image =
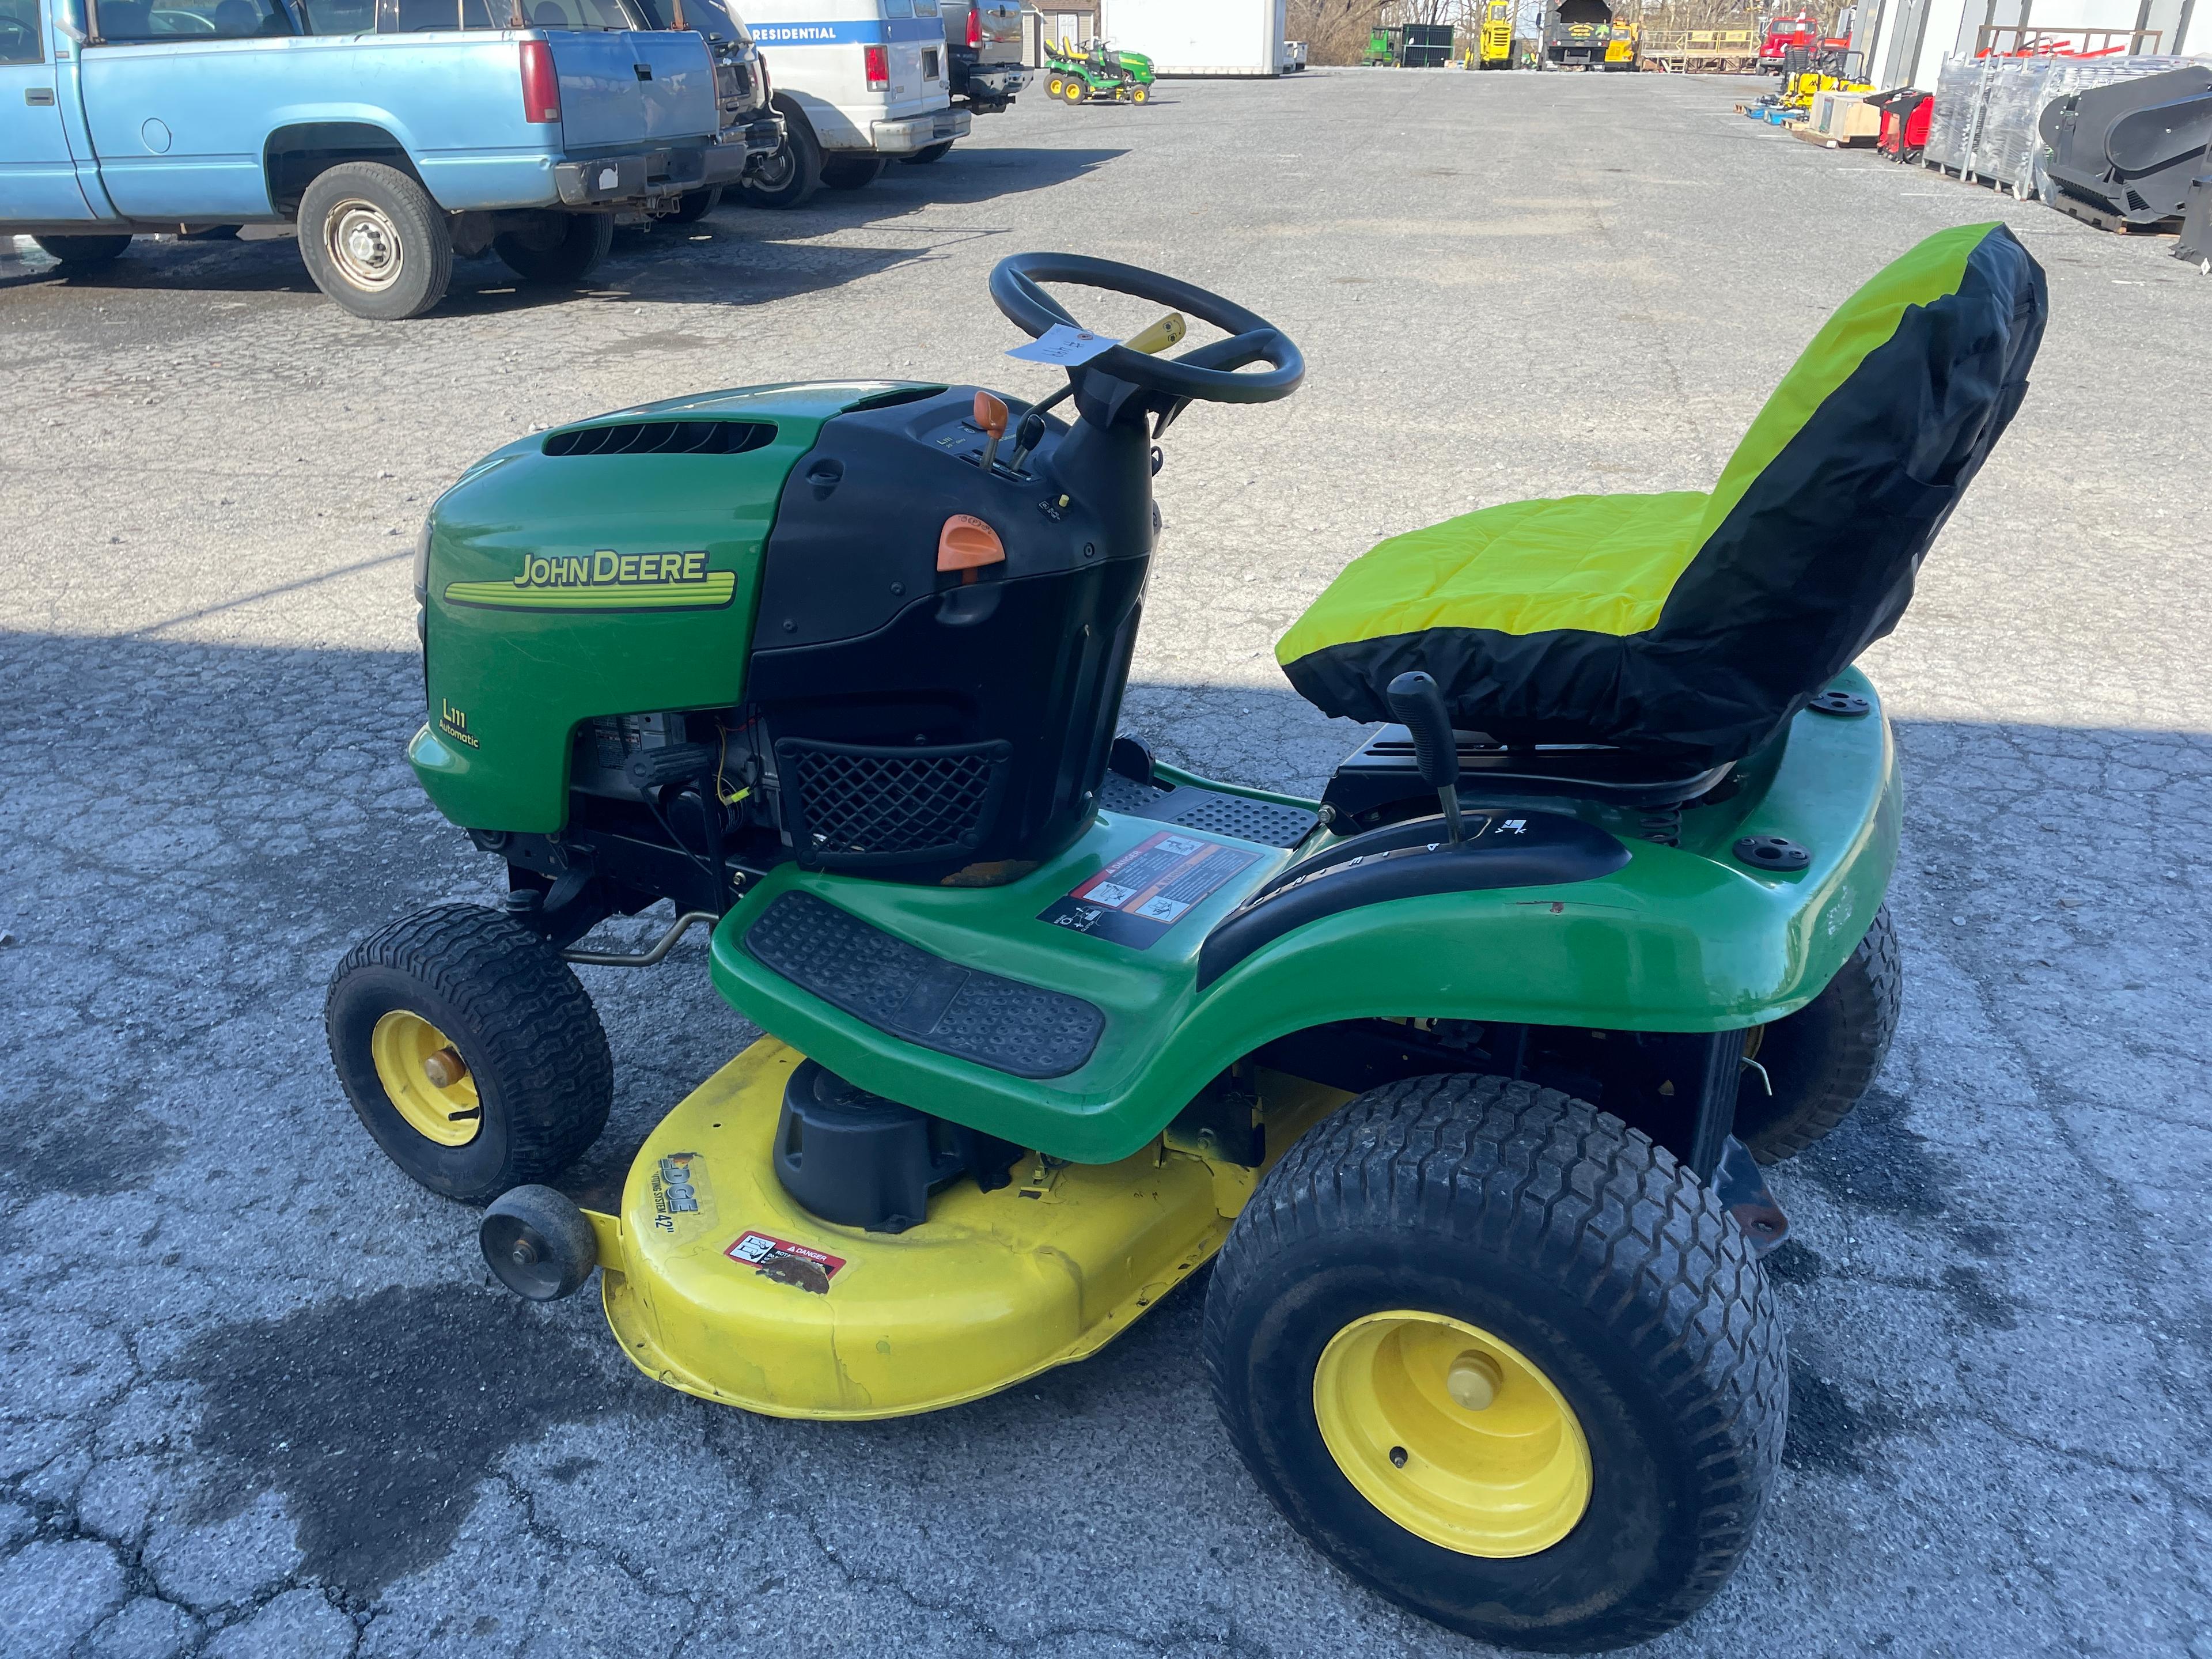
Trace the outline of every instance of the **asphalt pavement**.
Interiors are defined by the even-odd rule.
[[[808,377],[914,376],[1044,390],[983,287],[1003,254],[1055,247],[1135,261],[1223,291],[1285,327],[1309,353],[1306,387],[1276,406],[1194,408],[1169,435],[1158,491],[1166,521],[1126,719],[1172,759],[1228,779],[1310,791],[1362,734],[1296,700],[1271,663],[1272,641],[1338,568],[1383,536],[1499,500],[1584,490],[1701,488],[1826,313],[1882,263],[1942,225],[2002,217],[2049,270],[2054,316],[2027,405],[1929,558],[1911,614],[1866,659],[1896,716],[1909,792],[1896,908],[1909,983],[1902,1035],[1878,1088],[1835,1136],[1773,1175],[1796,1235],[1773,1259],[1793,1354],[1787,1466],[1742,1571],[1661,1653],[2212,1655],[2212,1044],[2203,1008],[2212,774],[2204,652],[2212,284],[2154,238],[2118,237],[1942,176],[1799,143],[1731,113],[1754,83],[1717,79],[1320,70],[1277,82],[1168,82],[1150,108],[1063,108],[1032,94],[945,160],[783,215],[726,208],[697,226],[629,240],[583,290],[518,290],[495,261],[463,262],[449,302],[416,324],[362,323],[319,298],[289,242],[143,243],[109,271],[66,281],[24,243],[0,264],[0,1653],[159,1656],[1434,1655],[1478,1651],[1366,1595],[1304,1547],[1259,1496],[1212,1420],[1186,1288],[1092,1361],[941,1416],[859,1426],[768,1421],[681,1397],[631,1370],[589,1295],[540,1309],[487,1287],[470,1212],[410,1186],[357,1126],[329,1067],[319,1017],[328,970],[360,935],[421,904],[490,895],[498,871],[427,806],[401,757],[422,713],[407,566],[424,507],[471,459],[535,427],[679,392]],[[751,1035],[708,988],[696,939],[649,975],[586,969],[616,1050],[616,1121],[578,1179],[615,1174],[652,1121]],[[1148,319],[1101,303],[1085,319],[1117,332]]]

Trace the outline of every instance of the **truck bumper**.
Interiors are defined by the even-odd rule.
[[[886,155],[908,155],[934,144],[966,136],[972,129],[972,117],[966,109],[950,108],[922,116],[898,120],[870,123],[871,148],[877,153]]]
[[[972,95],[977,92],[992,100],[1009,100],[1024,89],[1029,82],[1029,71],[1024,66],[979,66],[970,70],[967,77]]]
[[[737,182],[754,155],[765,153],[781,142],[780,123],[770,119],[744,128],[744,138],[732,137],[714,144],[677,149],[663,149],[556,164],[553,175],[562,204],[571,207],[615,207],[641,203],[653,197]],[[765,142],[756,148],[751,137],[756,127],[770,129]]]

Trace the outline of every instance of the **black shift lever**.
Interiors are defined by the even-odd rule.
[[[1417,769],[1423,781],[1438,792],[1451,842],[1462,840],[1463,828],[1456,787],[1460,772],[1458,750],[1450,717],[1437,681],[1425,672],[1410,671],[1395,677],[1385,690],[1389,710],[1407,729],[1414,748]]]

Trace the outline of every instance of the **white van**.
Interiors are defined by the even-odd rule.
[[[946,44],[936,0],[736,0],[736,5],[767,63],[775,110],[785,120],[783,149],[757,163],[742,186],[746,199],[759,205],[788,207],[805,200],[818,185],[855,190],[873,182],[890,159],[940,155],[971,128],[969,112],[952,106]]]

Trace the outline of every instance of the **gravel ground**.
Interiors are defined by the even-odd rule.
[[[1794,353],[1858,281],[1935,228],[2002,216],[2049,268],[2055,316],[2028,404],[1930,559],[1913,613],[1868,659],[1898,716],[1911,793],[1896,905],[1911,986],[1895,1057],[1854,1121],[1775,1176],[1797,1236],[1775,1259],[1795,1358],[1787,1469],[1742,1571],[1662,1652],[2207,1654],[2212,1438],[2205,1425],[2212,1111],[2200,1001],[2212,770],[2206,723],[2203,436],[2212,287],[2154,239],[2119,238],[1926,173],[1809,148],[1730,115],[1741,81],[1320,71],[1284,82],[1169,84],[1149,110],[1021,106],[941,163],[787,216],[734,210],[623,250],[587,292],[514,293],[495,264],[465,264],[447,305],[415,325],[359,323],[313,293],[289,243],[145,245],[100,276],[64,282],[27,245],[0,257],[0,482],[11,545],[0,610],[0,1004],[8,1012],[0,1188],[0,1650],[9,1655],[1444,1654],[1474,1650],[1365,1595],[1304,1547],[1258,1497],[1211,1420],[1186,1291],[1093,1362],[941,1417],[859,1427],[771,1422],[696,1403],[633,1374],[586,1297],[540,1310],[486,1290],[470,1213],[411,1188],[356,1127],[328,1068],[319,1019],[325,976],[351,940],[413,906],[487,892],[495,872],[426,806],[400,757],[421,711],[406,566],[423,507],[469,459],[531,428],[663,394],[752,381],[877,373],[1044,386],[984,297],[988,266],[1010,251],[1054,246],[1155,264],[1250,303],[1306,346],[1309,383],[1285,404],[1194,410],[1172,435],[1159,492],[1168,522],[1127,720],[1176,759],[1235,780],[1313,787],[1358,735],[1306,709],[1274,673],[1270,642],[1336,568],[1383,535],[1501,499],[1580,489],[1704,487]],[[652,977],[586,970],[616,1045],[619,1096],[597,1174],[750,1034],[708,991],[696,942]]]

